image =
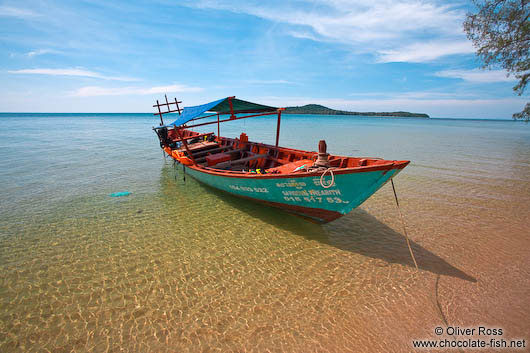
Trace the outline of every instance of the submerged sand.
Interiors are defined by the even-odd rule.
[[[413,339],[440,338],[434,334],[435,327],[475,328],[479,326],[503,329],[503,339],[529,338],[530,294],[529,237],[530,191],[529,134],[508,133],[495,135],[492,141],[481,140],[490,133],[468,134],[467,147],[457,146],[451,126],[424,138],[435,145],[418,144],[419,133],[406,128],[401,139],[410,140],[408,150],[417,149],[415,161],[396,178],[396,186],[419,269],[415,268],[408,251],[390,185],[386,185],[356,211],[327,225],[317,225],[288,214],[216,192],[189,179],[185,183],[168,160],[165,164],[159,152],[147,153],[158,146],[132,143],[121,158],[133,153],[139,162],[100,162],[100,166],[86,166],[87,160],[65,161],[64,172],[35,170],[33,176],[18,170],[19,179],[2,170],[7,192],[2,197],[2,215],[0,219],[0,351],[146,351],[158,352],[239,351],[410,352]],[[109,191],[123,191],[116,186],[104,188],[106,178],[127,179],[134,194],[125,198],[108,198]],[[38,183],[50,173],[69,173],[74,167],[80,175],[72,175],[69,182]],[[108,144],[99,135],[92,142],[105,153]],[[353,126],[352,131],[372,132],[370,126]],[[78,152],[93,156],[94,145]],[[150,174],[138,175],[144,166],[148,163]],[[93,192],[81,193],[73,181]],[[18,189],[27,177],[25,194]],[[62,153],[48,146],[49,155]],[[18,163],[13,157],[7,163]]]

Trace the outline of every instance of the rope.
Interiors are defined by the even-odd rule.
[[[334,174],[332,169],[331,168],[327,168],[323,173],[320,178],[320,183],[322,187],[326,189],[331,187],[334,183]],[[327,185],[324,184],[323,179],[325,175],[328,171],[330,171],[331,177],[331,182]]]
[[[394,193],[396,203],[399,214],[403,228],[404,233],[409,251],[414,263],[417,270],[419,270],[418,265],[414,256],[410,243],[402,213],[399,206],[399,203],[397,195],[394,184],[393,179],[391,179],[392,188]]]
[[[418,266],[411,247],[402,213],[399,207],[399,203],[393,180],[391,179],[392,188],[393,190],[397,207],[403,227],[404,232],[406,239],[408,248],[411,256],[414,262],[416,269],[419,270]],[[435,294],[434,292],[435,297],[437,313],[441,320],[442,320],[446,327],[449,325],[446,317],[444,314],[438,298],[439,296],[439,286],[440,274],[438,274],[436,278],[435,285]],[[457,340],[454,336],[452,340]]]

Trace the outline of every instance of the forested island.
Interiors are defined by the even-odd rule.
[[[348,111],[336,110],[320,105],[316,104],[308,104],[308,105],[292,107],[286,107],[284,113],[285,114],[305,114],[328,115],[345,115],[368,116],[397,117],[407,117],[426,118],[430,118],[428,114],[420,113],[413,113],[401,111],[395,112],[352,112]]]

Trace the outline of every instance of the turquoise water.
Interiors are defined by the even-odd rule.
[[[432,328],[445,321],[469,327],[483,323],[504,328],[510,337],[528,334],[530,278],[528,255],[530,248],[528,217],[530,206],[530,124],[510,121],[311,116],[282,116],[280,145],[316,151],[318,140],[326,139],[329,153],[413,161],[395,180],[420,271],[416,273],[405,245],[391,190],[387,185],[353,213],[327,225],[315,225],[288,214],[216,192],[188,178],[186,182],[160,150],[156,136],[150,129],[158,123],[151,114],[14,114],[0,113],[0,261],[2,268],[0,287],[0,351],[52,350],[197,351],[205,350],[346,351],[359,346],[364,351],[410,351],[410,339],[432,337]],[[276,119],[266,117],[227,123],[220,128],[222,136],[235,137],[244,130],[251,140],[274,144]],[[130,196],[108,197],[111,193],[130,191]]]

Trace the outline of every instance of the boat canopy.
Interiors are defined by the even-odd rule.
[[[232,97],[229,97],[221,99],[205,104],[196,106],[186,107],[184,108],[178,118],[174,121],[161,127],[173,127],[182,125],[208,111],[212,112],[227,113],[250,113],[269,112],[277,110],[279,108],[259,104],[237,99]]]

